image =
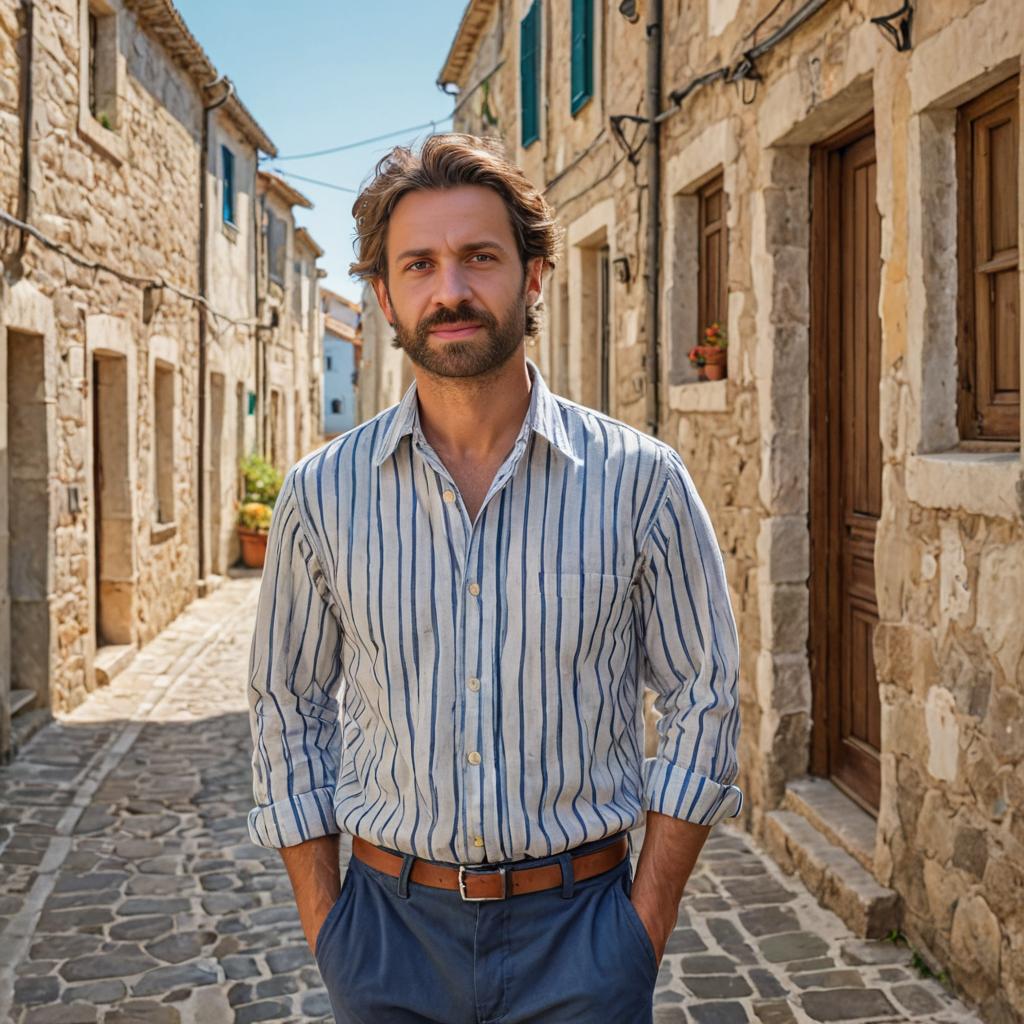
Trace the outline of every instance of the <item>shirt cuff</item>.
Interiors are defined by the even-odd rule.
[[[737,786],[713,781],[709,777],[675,765],[661,758],[645,759],[643,768],[645,809],[683,820],[711,827],[725,817],[737,817],[743,805],[743,793]]]
[[[297,794],[270,804],[253,808],[248,814],[248,829],[251,840],[257,845],[269,848],[279,848],[297,845],[303,842],[340,832],[335,820],[333,804],[334,788],[323,787],[308,792]]]

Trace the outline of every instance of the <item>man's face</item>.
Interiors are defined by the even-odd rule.
[[[504,364],[523,342],[526,310],[540,295],[543,260],[532,260],[524,273],[510,219],[502,198],[491,188],[469,185],[445,190],[412,192],[403,197],[392,212],[387,231],[387,282],[377,279],[373,283],[380,306],[396,330],[396,340],[415,364],[433,374],[444,377],[470,377],[483,374]]]

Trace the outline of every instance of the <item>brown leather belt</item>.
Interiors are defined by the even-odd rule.
[[[562,887],[561,865],[556,862],[536,867],[443,866],[416,858],[410,871],[409,880],[417,884],[435,888],[459,891],[464,901],[486,901]],[[624,834],[620,839],[596,851],[572,856],[573,877],[575,881],[582,881],[612,869],[628,855],[628,841]],[[383,850],[358,837],[352,837],[352,854],[373,869],[392,877],[400,877],[404,858]]]

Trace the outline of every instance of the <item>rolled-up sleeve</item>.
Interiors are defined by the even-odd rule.
[[[646,809],[710,827],[723,818],[737,816],[743,803],[742,791],[733,783],[738,774],[737,745],[739,730],[738,680],[738,639],[720,552],[708,514],[679,455],[666,447],[664,454],[662,491],[642,549],[643,565],[639,594],[641,631],[648,683],[657,694],[655,706],[659,712],[657,755],[644,761],[644,802]]]
[[[293,845],[339,831],[333,809],[340,750],[338,691],[341,679],[341,627],[335,603],[301,516],[301,493],[297,493],[295,467],[285,479],[272,516],[249,662],[248,692],[253,750],[253,789],[255,804],[248,817],[249,836],[259,845],[276,848]]]

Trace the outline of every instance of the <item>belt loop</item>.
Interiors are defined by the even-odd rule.
[[[562,883],[561,888],[561,899],[572,899],[574,892],[574,871],[571,853],[566,852],[558,855],[558,860],[561,870]]]
[[[399,877],[397,893],[398,897],[404,900],[409,898],[409,892],[408,887],[410,874],[416,858],[411,854],[403,854],[403,863]]]

